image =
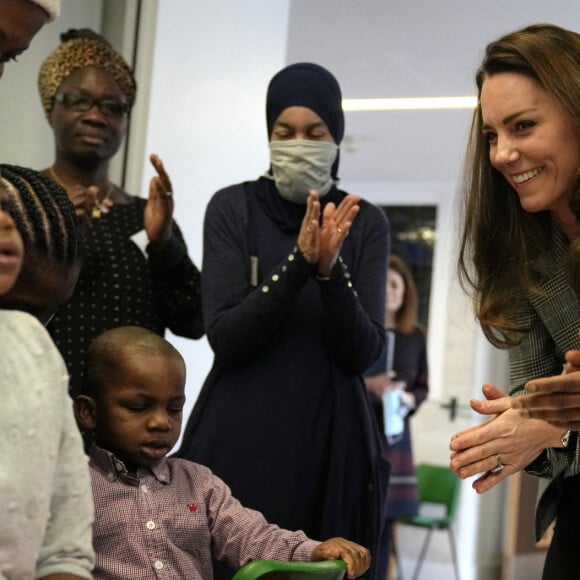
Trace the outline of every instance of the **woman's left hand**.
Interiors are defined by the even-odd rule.
[[[172,232],[172,219],[174,207],[173,193],[170,179],[164,168],[162,161],[157,155],[151,154],[150,160],[158,175],[151,178],[149,190],[149,197],[144,212],[144,226],[150,243],[157,246],[161,246],[171,238]]]
[[[483,415],[496,415],[483,423],[460,432],[452,437],[450,445],[452,452],[450,465],[460,478],[464,479],[475,475],[484,474],[473,483],[473,488],[479,493],[484,493],[507,477],[519,471],[531,463],[545,448],[555,444],[559,439],[558,430],[544,422],[522,417],[518,411],[512,408],[514,399],[490,384],[485,384],[483,391],[488,400],[475,400],[470,403],[474,410]],[[491,472],[500,464],[504,466],[502,470],[496,473]]]
[[[322,224],[320,230],[320,237],[319,254],[317,268],[318,275],[329,276],[333,267],[337,260],[343,243],[348,234],[353,221],[360,209],[358,204],[361,196],[347,195],[337,207],[331,202],[327,203],[323,209],[322,218]]]

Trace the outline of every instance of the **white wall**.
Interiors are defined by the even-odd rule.
[[[233,0],[172,0],[158,3],[149,104],[149,118],[145,141],[145,151],[159,153],[172,177],[176,206],[175,217],[185,235],[192,258],[200,267],[202,254],[202,227],[204,210],[212,194],[218,189],[243,180],[254,179],[268,167],[267,134],[265,116],[265,98],[267,85],[272,75],[285,65],[289,0],[255,0],[248,2]],[[196,341],[174,338],[173,342],[185,357],[188,369],[186,418],[214,358],[206,339]],[[148,179],[152,174],[144,158],[142,167]]]

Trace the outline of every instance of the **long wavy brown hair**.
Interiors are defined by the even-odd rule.
[[[499,172],[492,167],[489,157],[489,146],[482,132],[482,118],[480,100],[483,83],[487,77],[504,72],[514,72],[530,77],[557,99],[570,119],[580,140],[580,34],[549,24],[537,24],[509,34],[488,45],[481,65],[477,72],[478,103],[473,117],[463,176],[463,224],[458,262],[460,282],[473,299],[475,314],[488,340],[496,346],[504,348],[518,343],[520,333],[528,330],[516,326],[510,318],[510,311],[517,300],[539,290],[531,267],[541,252],[551,249],[551,219],[548,212],[529,213],[522,209],[517,194]],[[573,283],[580,280],[580,240],[571,243],[567,263]],[[569,192],[569,203],[576,216],[580,219],[580,168]]]
[[[412,332],[418,325],[418,293],[415,281],[411,271],[405,262],[398,255],[390,255],[388,264],[388,268],[394,270],[402,277],[405,287],[403,302],[400,309],[396,312],[395,319],[396,329],[401,332],[406,333]]]

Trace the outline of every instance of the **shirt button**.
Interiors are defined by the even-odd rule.
[[[143,484],[141,487],[141,490],[145,493],[149,492],[148,491],[148,489],[147,485]]]
[[[155,528],[156,526],[154,522],[150,520],[146,523],[146,527],[150,530],[156,529]]]
[[[113,481],[115,480],[115,474],[111,472],[110,471],[107,475],[107,480],[112,482]]]
[[[275,282],[279,280],[279,276],[278,274],[274,274],[273,276],[272,274],[272,280]]]
[[[262,288],[262,292],[264,293],[268,293],[269,291],[269,287],[267,286],[263,286]]]
[[[158,570],[159,570],[163,569],[164,565],[162,561],[158,560],[157,559],[154,563],[154,567]]]

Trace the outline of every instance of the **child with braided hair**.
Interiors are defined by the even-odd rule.
[[[10,215],[6,210],[7,206],[7,196],[3,188],[0,188],[0,296],[4,294],[12,288],[21,270],[23,258],[23,243],[14,221]]]
[[[78,235],[74,209],[65,192],[41,174],[29,169],[0,164],[0,345],[0,365],[2,369],[0,421],[4,434],[0,441],[0,578],[41,578],[45,580],[66,580],[91,579],[94,560],[91,542],[93,511],[87,464],[68,393],[68,377],[64,363],[46,331],[32,313],[46,321],[54,310],[71,292],[78,274]]]
[[[58,307],[71,296],[78,278],[81,262],[79,251],[79,232],[74,209],[65,191],[57,184],[40,173],[31,169],[4,164],[0,164],[1,182],[5,191],[7,208],[23,240],[26,253],[21,272],[11,290],[1,297],[0,307],[27,311],[46,325]]]

